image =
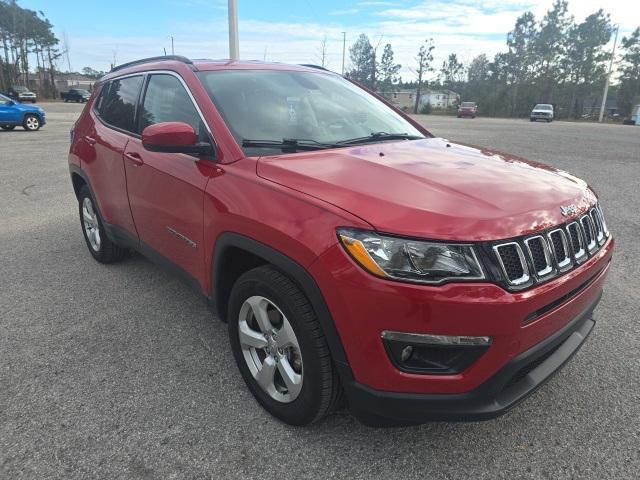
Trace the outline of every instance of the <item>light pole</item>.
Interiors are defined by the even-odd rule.
[[[228,0],[228,12],[229,34],[229,54],[231,60],[239,60],[239,48],[238,29],[237,6],[237,0]]]
[[[346,32],[342,32],[343,38],[343,43],[342,62],[342,69],[341,74],[344,75],[345,65],[345,61],[346,41]]]
[[[599,116],[599,122],[601,123],[603,120],[606,103],[607,99],[610,80],[614,60],[617,41],[619,30],[619,23],[616,26],[616,31],[608,72],[605,83],[604,91]]]

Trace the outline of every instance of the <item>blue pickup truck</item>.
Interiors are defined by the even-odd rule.
[[[17,126],[21,126],[28,131],[38,131],[46,122],[45,113],[43,109],[35,105],[28,105],[16,102],[7,96],[0,95],[0,128],[3,130],[12,130]]]

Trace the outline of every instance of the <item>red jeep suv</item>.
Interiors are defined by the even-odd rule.
[[[116,262],[133,249],[179,273],[209,300],[228,327],[230,344],[242,377],[259,403],[276,417],[295,426],[315,422],[345,402],[357,417],[369,424],[412,424],[434,419],[487,419],[504,413],[546,381],[578,350],[594,326],[593,311],[600,298],[614,246],[596,196],[585,182],[563,171],[490,150],[465,146],[437,138],[384,99],[329,71],[317,67],[255,62],[192,60],[175,56],[146,59],[117,67],[101,79],[72,131],[69,160],[72,184],[79,203],[80,222],[90,254],[99,262]]]

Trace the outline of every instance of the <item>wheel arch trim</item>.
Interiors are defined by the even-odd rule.
[[[211,272],[212,292],[218,314],[222,319],[226,313],[226,306],[229,300],[222,297],[222,290],[215,287],[221,283],[224,273],[222,269],[222,260],[227,250],[235,248],[246,251],[264,260],[277,268],[287,275],[300,287],[311,303],[313,307],[326,339],[334,362],[343,381],[353,379],[344,348],[331,314],[318,285],[309,272],[299,263],[277,250],[249,237],[233,232],[224,232],[217,238],[215,246]]]

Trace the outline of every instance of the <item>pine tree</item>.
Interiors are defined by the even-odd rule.
[[[394,62],[394,56],[391,44],[385,44],[378,71],[380,75],[379,90],[383,96],[388,97],[395,91],[397,91],[397,83],[399,79],[398,75],[401,65]]]

